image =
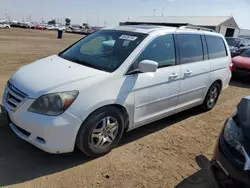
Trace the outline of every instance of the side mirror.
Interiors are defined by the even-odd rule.
[[[139,63],[139,67],[138,68],[140,72],[145,72],[143,73],[150,72],[156,72],[156,71],[158,67],[158,63],[154,61],[148,60],[144,60]]]

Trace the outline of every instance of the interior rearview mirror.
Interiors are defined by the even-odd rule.
[[[143,73],[150,72],[156,72],[156,71],[158,67],[158,63],[154,61],[148,60],[144,60],[139,63],[139,67],[138,68],[140,72],[145,72]]]
[[[240,47],[245,47],[245,45],[244,44],[240,44]]]

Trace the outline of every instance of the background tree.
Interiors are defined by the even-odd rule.
[[[55,25],[56,24],[56,20],[52,19],[54,20],[49,21],[48,24],[51,25]]]
[[[65,25],[68,26],[70,25],[71,21],[69,18],[66,18],[65,21]]]

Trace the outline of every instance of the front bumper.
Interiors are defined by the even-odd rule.
[[[27,111],[27,110],[34,101],[34,99],[27,99],[14,111],[9,108],[8,107],[7,103],[3,98],[2,103],[5,110],[6,108],[9,124],[9,125],[16,135],[44,151],[55,154],[60,153],[64,153],[71,152],[74,150],[77,133],[82,123],[83,122],[71,114],[66,112],[58,116],[49,116],[37,114]]]
[[[242,162],[234,158],[234,156],[230,154],[230,152],[227,148],[227,147],[223,141],[221,135],[219,140],[218,140],[211,163],[211,169],[215,178],[222,187],[229,188],[238,187],[245,188],[250,187],[250,180],[249,171],[243,171],[244,163],[240,163]]]

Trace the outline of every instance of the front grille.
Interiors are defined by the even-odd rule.
[[[15,86],[8,82],[5,89],[4,95],[4,99],[6,102],[8,106],[11,110],[15,111],[20,104],[27,98],[27,95],[21,91],[16,88]]]

